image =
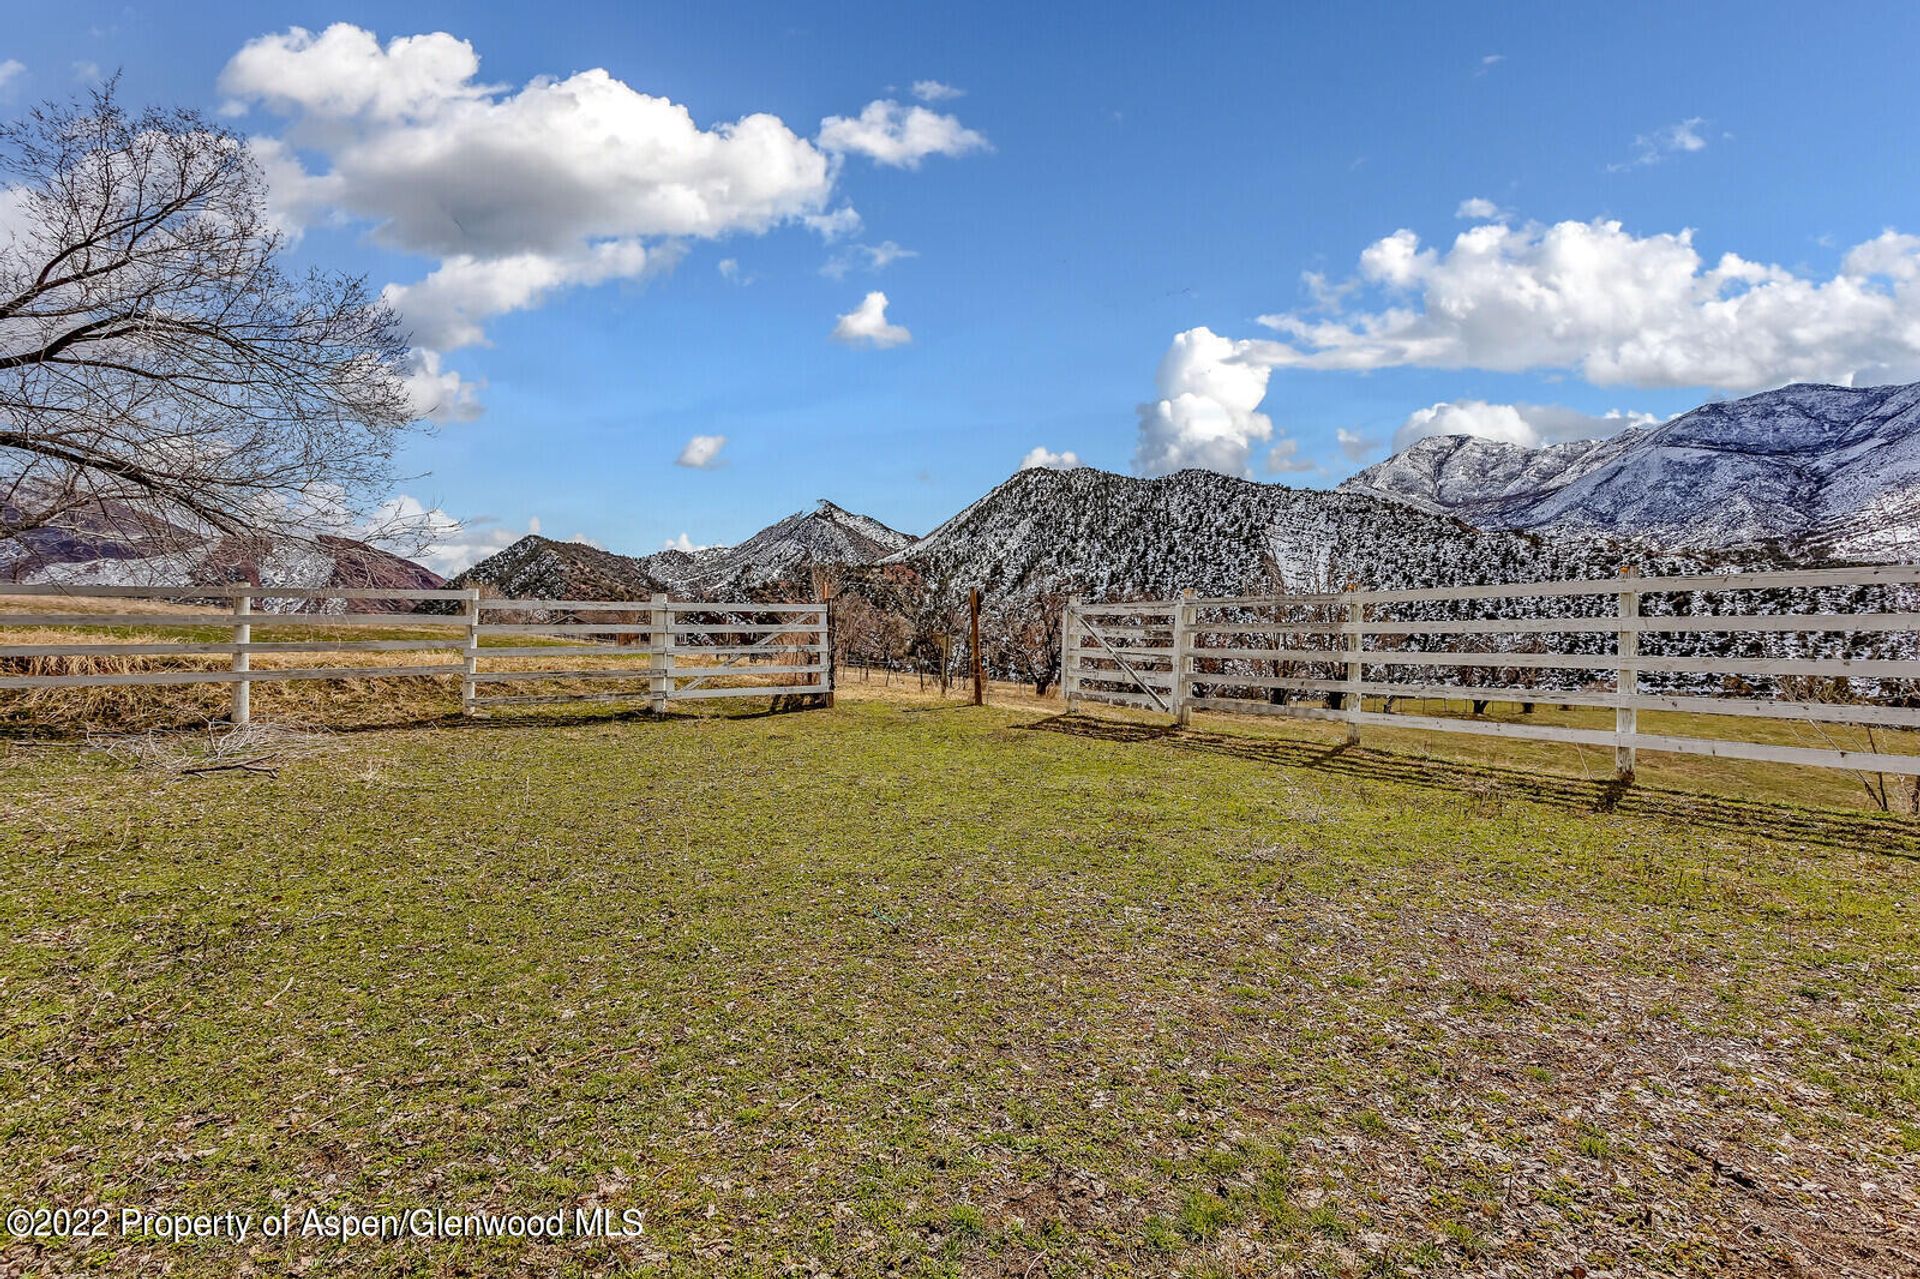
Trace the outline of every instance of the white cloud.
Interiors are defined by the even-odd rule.
[[[411,399],[415,416],[438,423],[473,421],[485,411],[478,397],[486,382],[470,382],[455,371],[443,368],[440,351],[416,347],[411,353],[404,380]]]
[[[240,104],[257,104],[290,120],[285,138],[255,141],[268,168],[276,217],[294,229],[323,218],[369,222],[381,246],[439,259],[427,279],[389,289],[422,345],[440,350],[482,341],[490,317],[540,304],[556,289],[639,277],[675,260],[662,242],[758,233],[791,221],[834,235],[858,223],[852,209],[828,210],[836,173],[829,155],[767,113],[701,128],[683,105],[638,91],[600,69],[533,79],[518,89],[479,82],[479,56],[469,43],[446,33],[396,38],[383,47],[371,31],[337,23],[317,35],[300,28],[255,39],[239,50],[221,75],[221,88]],[[299,156],[319,156],[322,168],[308,169]]]
[[[1265,462],[1265,470],[1271,474],[1285,474],[1309,472],[1319,469],[1314,463],[1298,458],[1298,439],[1287,438],[1278,441],[1268,453]]]
[[[843,206],[828,213],[806,215],[802,219],[803,224],[829,242],[847,235],[858,233],[862,229],[863,221],[860,214],[851,205]]]
[[[576,251],[552,254],[533,252],[486,258],[462,254],[448,258],[423,280],[411,285],[389,285],[382,294],[406,319],[416,342],[444,351],[486,342],[483,321],[494,316],[538,307],[553,290],[564,287],[593,285],[620,279],[633,280],[671,265],[680,254],[667,246],[650,250],[637,239],[603,241]]]
[[[829,152],[863,154],[883,165],[915,169],[929,155],[957,156],[990,148],[985,136],[962,125],[955,116],[940,114],[922,106],[905,106],[889,99],[870,102],[857,117],[830,117],[822,121],[818,136],[819,146]]]
[[[93,85],[101,83],[104,78],[103,71],[97,63],[87,60],[72,62],[71,67],[73,78],[79,83]]]
[[[1484,75],[1505,60],[1505,54],[1493,53],[1482,56],[1475,72],[1476,75]]]
[[[913,95],[923,101],[930,102],[949,100],[964,96],[966,91],[940,81],[931,79],[916,80],[911,87]]]
[[[1614,220],[1517,227],[1489,224],[1462,231],[1445,252],[1420,247],[1414,232],[1401,230],[1376,242],[1360,254],[1359,277],[1389,295],[1381,309],[1327,320],[1292,312],[1260,317],[1282,339],[1250,342],[1245,358],[1269,366],[1356,370],[1411,366],[1509,371],[1572,369],[1594,384],[1754,390],[1793,381],[1871,384],[1920,379],[1920,238],[1889,231],[1849,252],[1835,276],[1824,281],[1727,253],[1709,266],[1693,246],[1691,231],[1635,237]]]
[[[1488,198],[1481,197],[1472,197],[1459,202],[1454,215],[1457,219],[1481,221],[1505,221],[1512,215]]]
[[[0,90],[5,90],[11,83],[25,72],[26,68],[24,64],[17,59],[9,58],[0,62]]]
[[[879,272],[898,260],[920,256],[916,250],[907,249],[888,239],[878,245],[855,244],[832,256],[820,269],[820,274],[836,280],[841,279],[857,265],[870,272]]]
[[[678,550],[689,554],[710,548],[710,544],[695,544],[686,532],[682,531],[676,538],[670,538],[664,541],[661,550]]]
[[[1189,468],[1204,468],[1235,476],[1249,476],[1251,449],[1274,436],[1272,421],[1257,410],[1266,393],[1270,368],[1243,358],[1253,343],[1232,341],[1202,326],[1176,335],[1157,369],[1156,382],[1159,398],[1138,407],[1139,433],[1133,464],[1136,473],[1151,477]]]
[[[831,335],[834,339],[852,345],[865,345],[877,348],[888,348],[911,342],[911,333],[906,327],[890,323],[886,318],[887,295],[879,290],[866,293],[861,303],[851,312],[839,316]]]
[[[1613,411],[1596,416],[1563,406],[1522,404],[1496,404],[1476,400],[1437,403],[1413,412],[1395,433],[1393,447],[1397,453],[1422,438],[1439,435],[1465,435],[1532,448],[1573,440],[1604,438],[1626,429],[1657,424],[1660,419],[1650,413]],[[1341,432],[1343,445],[1347,433]]]
[[[1707,141],[1700,131],[1705,122],[1702,117],[1691,117],[1637,136],[1634,140],[1635,155],[1632,160],[1608,166],[1610,171],[1619,171],[1656,164],[1673,155],[1697,152],[1706,149]]]
[[[676,465],[696,469],[712,469],[722,464],[719,454],[727,441],[727,436],[718,434],[692,436],[683,447],[676,459]]]
[[[1363,460],[1377,450],[1380,444],[1378,439],[1339,427],[1336,431],[1336,441],[1343,454],[1348,460],[1357,462]]]
[[[376,544],[386,540],[415,553],[409,557],[444,577],[451,577],[527,535],[540,533],[539,518],[531,518],[526,529],[520,532],[503,526],[491,517],[480,517],[464,522],[455,519],[438,507],[429,507],[410,495],[402,494],[388,500],[372,513],[362,537],[384,530],[387,537],[373,536]],[[423,543],[426,549],[417,551],[416,546]]]
[[[757,277],[745,273],[736,258],[721,258],[716,265],[717,272],[726,281],[744,287],[754,282]]]
[[[872,270],[879,271],[898,260],[919,256],[917,251],[904,248],[889,239],[876,246],[860,246],[868,256]]]
[[[1036,446],[1027,453],[1020,464],[1019,470],[1034,469],[1068,470],[1081,468],[1083,464],[1075,452],[1069,451],[1055,452],[1042,446]]]

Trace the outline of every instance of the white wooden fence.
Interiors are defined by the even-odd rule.
[[[1070,600],[1063,621],[1062,687],[1070,709],[1090,700],[1163,712],[1186,724],[1194,710],[1339,721],[1354,742],[1365,725],[1485,735],[1612,748],[1618,776],[1632,777],[1638,749],[1920,776],[1920,755],[1642,732],[1638,712],[1660,711],[1781,720],[1812,726],[1920,727],[1920,590],[1920,565],[1893,565],[1757,573],[1553,581],[1444,588],[1095,603]],[[1402,699],[1466,700],[1612,709],[1612,729],[1391,712]],[[1647,653],[1642,641],[1711,636],[1736,653]],[[1788,610],[1715,612],[1724,599],[1752,601],[1755,591],[1790,604]],[[1831,599],[1873,594],[1892,607],[1856,611]],[[1865,640],[1897,655],[1853,655]]]
[[[675,601],[664,595],[633,601],[486,598],[475,590],[409,590],[370,588],[262,588],[250,586],[82,586],[0,583],[0,595],[99,600],[223,601],[230,612],[0,612],[0,629],[39,627],[96,630],[107,628],[231,630],[225,640],[113,641],[61,637],[45,643],[0,644],[0,659],[157,657],[227,655],[228,670],[142,670],[61,674],[14,674],[0,666],[0,690],[223,684],[232,685],[231,722],[244,725],[250,718],[250,687],[263,681],[450,676],[460,678],[463,710],[470,715],[492,706],[595,701],[643,701],[662,714],[674,701],[812,694],[824,700],[832,694],[825,604]],[[443,655],[417,665],[312,665],[254,668],[255,654],[324,654],[336,656],[397,652]],[[425,637],[255,641],[254,626],[311,628],[363,627],[428,633]],[[353,602],[458,605],[452,613],[310,611]],[[609,681],[608,691],[486,692],[492,688],[556,681]],[[581,657],[626,659],[614,665],[580,666]]]

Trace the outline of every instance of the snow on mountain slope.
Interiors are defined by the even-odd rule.
[[[1429,437],[1342,484],[1343,491],[1390,496],[1426,511],[1448,511],[1480,527],[1621,536],[1679,549],[1774,545],[1796,558],[1889,559],[1920,555],[1920,384],[1872,388],[1796,385],[1738,400],[1710,404],[1657,426],[1637,428],[1610,438],[1535,449],[1466,437]]]
[[[325,534],[309,540],[209,535],[194,532],[122,504],[111,503],[103,508],[74,510],[57,524],[31,529],[0,541],[0,581],[83,586],[255,584],[261,587],[435,589],[443,579],[425,567],[364,542]],[[391,601],[297,601],[265,599],[256,606],[262,611],[404,611],[412,605]]]
[[[823,501],[815,511],[792,514],[736,545],[688,551],[671,549],[640,557],[620,555],[583,544],[530,535],[458,575],[450,585],[462,587],[485,583],[504,595],[525,598],[606,599],[643,599],[657,592],[713,598],[759,594],[773,588],[811,590],[810,571],[815,565],[861,565],[873,563],[909,545],[913,539],[875,520]]]
[[[1592,541],[1562,543],[1522,533],[1477,530],[1449,515],[1434,515],[1366,493],[1292,489],[1192,469],[1156,479],[1139,479],[1081,467],[1073,471],[1024,470],[887,562],[912,566],[934,581],[978,585],[998,599],[1066,587],[1096,598],[1160,596],[1190,588],[1205,596],[1274,588],[1276,574],[1290,590],[1338,589],[1350,580],[1381,588],[1613,573],[1619,560],[1609,548]]]
[[[609,552],[582,542],[564,542],[530,534],[450,579],[448,586],[458,589],[485,587],[502,596],[521,599],[559,599],[610,600],[644,599],[668,587],[646,571],[646,560]]]
[[[824,501],[812,512],[796,512],[734,546],[705,548],[691,553],[669,551],[646,557],[647,570],[677,590],[713,595],[729,590],[753,589],[771,582],[804,578],[813,565],[861,565],[873,563],[905,548],[913,539],[867,516],[859,515]]]

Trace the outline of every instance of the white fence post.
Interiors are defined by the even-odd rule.
[[[1067,712],[1074,713],[1080,709],[1077,677],[1075,673],[1076,630],[1081,597],[1077,594],[1070,594],[1064,604],[1061,637],[1061,662],[1060,681],[1063,700]]]
[[[1620,627],[1617,637],[1618,668],[1616,673],[1615,754],[1616,778],[1630,783],[1635,776],[1637,759],[1634,740],[1637,733],[1638,657],[1638,620],[1640,616],[1640,594],[1637,588],[1638,569],[1629,565],[1621,568],[1622,583],[1628,587],[1618,595],[1618,612]]]
[[[231,669],[238,674],[250,671],[250,653],[246,646],[251,643],[251,626],[247,620],[252,612],[250,595],[242,594],[234,599],[232,641],[237,646],[232,658]],[[250,721],[250,681],[241,678],[232,685],[230,720],[234,726],[246,726]]]
[[[481,613],[479,588],[473,588],[467,603],[467,634],[464,652],[462,687],[462,713],[470,717],[477,714],[476,698],[477,694],[477,669]]]
[[[1173,609],[1171,698],[1174,716],[1178,725],[1187,726],[1191,721],[1188,686],[1189,649],[1191,642],[1191,632],[1196,620],[1193,589],[1189,588],[1182,591]]]
[[[822,665],[821,684],[825,692],[821,705],[825,708],[833,708],[835,704],[835,677],[836,671],[831,598],[821,601],[818,615],[820,628],[818,644],[821,650],[818,655]]]
[[[1361,655],[1363,644],[1362,626],[1364,619],[1364,607],[1359,601],[1357,583],[1348,582],[1345,588],[1348,594],[1345,623],[1347,656],[1342,701],[1347,723],[1346,740],[1350,745],[1360,742],[1360,722],[1358,718],[1362,711],[1361,687],[1363,675]]]
[[[651,600],[650,665],[654,672],[650,679],[649,709],[656,714],[666,714],[672,689],[672,615],[666,593],[655,593]]]

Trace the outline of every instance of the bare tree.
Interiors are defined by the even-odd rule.
[[[1060,589],[1044,589],[1011,602],[992,606],[983,617],[983,648],[990,669],[1031,683],[1037,696],[1045,696],[1060,674],[1062,626],[1067,592]]]
[[[413,417],[403,376],[408,347],[394,314],[359,279],[316,272],[290,277],[277,264],[285,239],[266,211],[266,182],[244,139],[190,111],[124,111],[111,84],[78,103],[45,105],[0,128],[0,442],[0,538],[70,518],[130,520],[144,533],[310,535],[357,526],[387,491],[394,448]]]

